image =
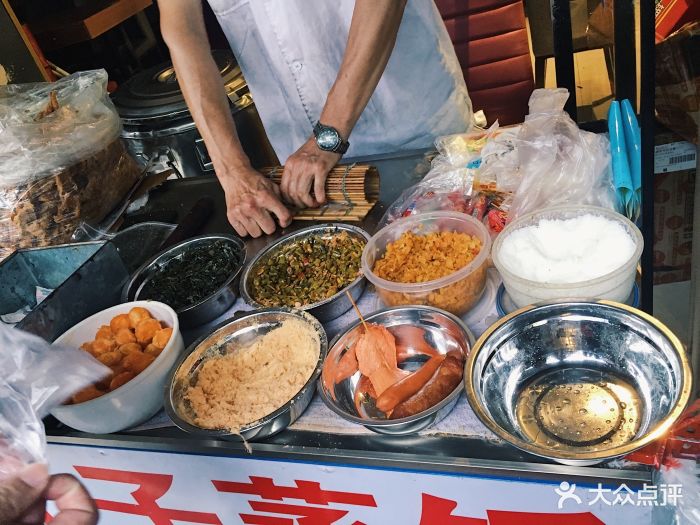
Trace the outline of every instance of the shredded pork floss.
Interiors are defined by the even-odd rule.
[[[286,320],[282,324],[254,342],[251,346],[235,350],[225,356],[211,359],[202,364],[195,385],[188,388],[184,398],[190,403],[195,415],[194,423],[203,428],[218,429],[228,429],[235,433],[242,427],[270,414],[292,399],[311,377],[319,356],[320,346],[318,335],[303,322],[296,320]]]

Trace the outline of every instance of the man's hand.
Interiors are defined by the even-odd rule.
[[[244,168],[229,176],[219,176],[226,198],[228,220],[241,237],[248,235],[257,238],[263,233],[270,234],[274,232],[276,227],[272,214],[276,216],[281,226],[285,227],[292,221],[292,215],[280,200],[280,193],[277,185],[252,168]]]
[[[286,200],[299,208],[312,207],[317,207],[326,202],[325,187],[326,178],[331,169],[336,165],[340,158],[341,154],[321,150],[317,145],[315,140],[312,136],[301,148],[288,158],[285,164],[281,184],[282,193]]]
[[[0,482],[0,525],[43,525],[45,516],[45,500],[54,500],[59,512],[52,521],[52,525],[96,525],[98,518],[98,512],[94,501],[80,482],[73,476],[66,474],[49,476],[46,466],[41,464],[33,464],[20,471],[16,476]]]

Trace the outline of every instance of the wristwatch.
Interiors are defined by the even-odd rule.
[[[317,122],[314,127],[313,131],[317,145],[320,149],[341,154],[346,153],[349,147],[349,142],[342,139],[337,129],[333,127],[324,125],[319,122]]]

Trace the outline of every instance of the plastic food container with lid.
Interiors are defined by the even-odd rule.
[[[605,299],[623,303],[630,297],[635,280],[637,267],[643,248],[643,237],[638,228],[628,219],[615,211],[595,206],[579,205],[565,205],[553,207],[527,214],[517,219],[507,226],[494,241],[492,253],[493,262],[501,275],[508,294],[518,308],[541,302],[549,302],[565,299]],[[630,258],[623,265],[608,273],[599,277],[583,281],[567,283],[550,283],[534,281],[518,276],[507,269],[501,256],[501,250],[504,240],[513,232],[522,228],[539,224],[543,220],[559,219],[564,220],[583,216],[594,215],[603,217],[622,226],[635,243],[635,250]]]
[[[475,218],[462,213],[441,211],[422,214],[398,220],[382,229],[373,236],[363,251],[362,260],[362,271],[369,281],[375,286],[377,293],[384,304],[388,306],[415,305],[427,305],[439,308],[459,316],[464,314],[479,301],[485,287],[487,276],[488,259],[491,247],[491,239],[485,226]],[[383,256],[389,243],[396,241],[405,233],[410,231],[417,235],[446,231],[464,233],[478,238],[481,242],[481,249],[477,256],[467,265],[451,274],[438,279],[419,283],[402,283],[390,281],[379,277],[373,271],[375,262]]]

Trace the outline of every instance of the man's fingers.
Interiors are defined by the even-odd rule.
[[[254,238],[260,237],[262,235],[262,231],[258,225],[255,219],[251,217],[241,216],[241,221],[250,236]]]
[[[280,187],[283,197],[290,203],[295,203],[291,196],[291,191],[290,184],[292,180],[292,168],[289,163],[284,166],[284,169],[281,181]]]
[[[267,209],[261,208],[256,215],[255,219],[257,223],[263,232],[267,234],[273,234],[276,228],[275,222]]]
[[[311,172],[312,166],[305,166],[305,171],[298,176],[294,188],[294,194],[297,200],[299,200],[306,207],[313,207],[317,204],[311,194],[311,189],[313,184],[314,174]]]
[[[59,474],[51,477],[46,493],[47,499],[54,501],[59,511],[52,521],[52,525],[94,525],[97,523],[98,515],[97,509],[94,501],[81,483],[73,476],[66,474]]]
[[[276,215],[281,226],[284,227],[288,226],[292,219],[292,214],[282,202],[270,195],[266,195],[261,203],[264,207],[275,215]]]
[[[229,217],[229,221],[232,226],[236,232],[240,237],[244,237],[248,235],[247,231],[241,222],[231,217]]]
[[[21,471],[15,476],[0,483],[0,524],[13,523],[17,521],[41,498],[49,482],[49,477],[46,465],[40,464],[32,464]]]
[[[328,174],[317,168],[317,171],[314,177],[314,192],[315,198],[318,204],[324,204],[326,201],[325,188],[325,184]]]

